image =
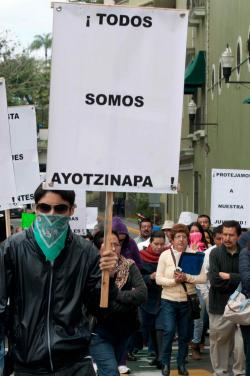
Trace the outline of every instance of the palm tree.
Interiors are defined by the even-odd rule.
[[[48,34],[36,35],[35,35],[34,39],[31,45],[30,44],[30,49],[31,51],[36,50],[40,50],[38,49],[44,48],[45,56],[45,60],[47,63],[48,55],[48,49],[50,49],[52,44],[52,40],[51,33],[46,33]]]

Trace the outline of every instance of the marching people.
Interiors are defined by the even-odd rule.
[[[161,298],[161,292],[162,288],[156,284],[156,271],[160,255],[164,251],[165,239],[165,235],[163,231],[156,231],[152,233],[150,240],[150,244],[146,249],[141,251],[140,254],[142,261],[142,269],[141,271],[143,278],[148,290],[148,298],[146,302],[140,306],[141,319],[143,332],[148,332],[155,351],[155,358],[150,363],[150,365],[154,365],[161,370],[160,354],[162,342],[162,326],[158,319],[160,310]]]
[[[118,233],[119,241],[121,245],[121,255],[128,259],[133,259],[139,269],[141,270],[142,264],[139,251],[136,242],[129,235],[127,227],[123,222],[120,217],[116,216],[112,218],[112,230]],[[128,349],[126,349],[123,356],[120,361],[119,367],[120,373],[125,373],[129,371],[129,369],[126,365],[127,358],[130,360],[136,360],[136,356],[133,353],[135,340],[140,336],[140,332],[134,333],[128,342]],[[130,350],[129,353],[127,350]]]
[[[213,229],[213,239],[215,244],[211,247],[210,247],[205,250],[204,265],[205,271],[207,275],[209,271],[209,260],[210,254],[212,250],[221,246],[222,244],[222,231],[223,227],[224,226],[220,225],[214,228]],[[206,307],[208,311],[208,299],[210,286],[210,282],[208,278],[205,284],[201,284],[196,286],[200,291],[202,296],[206,303]]]
[[[111,273],[110,284],[110,305],[118,293],[113,274],[118,258],[113,249],[102,249],[101,258],[98,251],[91,243],[76,235],[69,229],[69,220],[74,211],[74,205],[75,195],[74,191],[54,190],[43,190],[41,184],[34,193],[36,219],[32,227],[22,232],[13,235],[4,241],[0,247],[0,340],[4,341],[4,321],[8,298],[10,303],[9,316],[11,339],[14,351],[13,359],[15,376],[46,375],[71,376],[91,376],[95,374],[89,354],[90,333],[88,320],[84,314],[85,308],[94,313],[99,310],[101,279],[101,269]]]
[[[200,214],[197,219],[197,222],[200,223],[204,230],[206,230],[210,229],[211,225],[211,221],[210,217],[206,214]]]
[[[163,341],[161,353],[162,371],[162,375],[166,376],[170,376],[170,364],[172,349],[172,345],[177,327],[178,337],[178,344],[177,363],[179,375],[188,375],[189,373],[186,368],[185,359],[188,353],[189,331],[190,322],[189,315],[189,308],[187,294],[191,294],[195,293],[195,283],[205,283],[206,279],[206,275],[203,266],[199,275],[192,275],[181,272],[177,268],[182,252],[193,252],[188,247],[188,243],[189,231],[187,226],[180,224],[175,224],[172,229],[172,248],[163,252],[160,256],[156,274],[156,283],[162,286],[161,303],[161,309],[160,314],[163,324]],[[187,290],[186,293],[185,286]]]
[[[213,235],[213,231],[209,229],[204,229],[204,233],[207,244],[207,246],[208,248],[213,246],[215,244],[214,242]]]
[[[145,246],[146,248],[149,244],[149,241],[152,231],[153,226],[152,221],[148,218],[142,218],[139,223],[139,228],[140,232],[139,236],[138,236],[134,239],[137,244],[142,243],[144,244],[145,242]]]
[[[200,302],[201,311],[199,319],[194,320],[194,325],[192,339],[190,343],[191,347],[192,355],[193,360],[201,360],[201,342],[203,330],[203,319],[205,312],[205,302],[200,293],[200,291],[196,286],[196,291],[199,298]],[[203,228],[199,222],[193,222],[188,226],[190,231],[189,236],[189,244],[192,250],[204,251],[208,248],[205,236],[205,232]]]
[[[90,351],[92,357],[97,366],[99,376],[119,376],[118,365],[124,353],[128,339],[139,327],[138,310],[138,306],[145,302],[147,298],[147,289],[140,272],[133,260],[127,259],[121,255],[121,245],[119,241],[119,237],[117,233],[113,232],[111,238],[111,247],[118,257],[118,262],[112,272],[118,291],[117,297],[111,302],[109,307],[104,314],[101,312],[95,316],[94,324],[92,328],[92,337]],[[104,237],[102,232],[100,237]]]
[[[203,330],[200,344],[199,349],[199,353],[205,344],[205,335],[209,327],[208,306],[209,306],[208,299],[210,284],[210,282],[208,278],[205,284],[197,284],[196,287],[198,295],[202,295],[201,296],[205,303],[205,311],[203,317]],[[222,225],[216,227],[214,227],[212,232],[214,245],[208,248],[203,252],[205,252],[204,263],[203,263],[206,274],[208,275],[209,267],[209,256],[211,252],[214,248],[219,247],[222,245]],[[193,356],[193,352],[192,350],[192,354]]]
[[[197,251],[203,251],[208,248],[204,232],[203,228],[200,224],[199,222],[193,222],[188,226],[189,230],[189,245],[192,250]]]
[[[211,361],[214,371],[214,375],[219,376],[230,376],[232,371],[234,376],[245,375],[245,364],[242,338],[239,331],[238,326],[223,317],[225,307],[230,296],[236,289],[240,281],[239,266],[239,260],[240,248],[237,241],[241,233],[241,225],[236,221],[225,221],[222,226],[222,240],[223,244],[219,247],[217,247],[211,251],[209,261],[209,271],[208,276],[210,281],[209,298],[209,312],[210,334],[210,353]]]
[[[171,220],[165,220],[163,226],[161,228],[165,234],[165,243],[166,245],[170,244],[171,240],[171,230],[174,225],[174,222]]]
[[[250,299],[250,244],[248,244],[247,247],[240,252],[239,261],[239,270],[242,286],[242,293],[245,295],[247,299]],[[244,349],[246,360],[246,376],[250,376],[250,325],[242,325],[241,328],[242,335],[243,337]]]
[[[128,231],[127,226],[122,222],[121,218],[116,216],[117,217],[113,217],[112,222],[112,230],[118,233],[119,239],[119,241],[121,245],[121,255],[127,258],[134,260],[134,261],[139,269],[140,269],[142,265],[139,251],[136,243],[135,240],[130,237]]]

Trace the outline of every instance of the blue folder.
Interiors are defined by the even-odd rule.
[[[203,252],[199,252],[193,253],[183,252],[181,255],[178,265],[182,270],[185,273],[192,275],[199,275],[203,264],[205,253]]]

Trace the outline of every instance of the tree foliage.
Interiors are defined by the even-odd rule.
[[[0,77],[4,77],[6,82],[7,96],[9,106],[31,104],[35,105],[37,112],[37,122],[47,126],[48,118],[49,84],[50,74],[50,61],[38,60],[30,56],[29,51],[25,50],[17,52],[18,45],[10,40],[8,38],[8,34],[0,34]]]
[[[42,48],[44,49],[45,59],[46,63],[48,59],[48,51],[51,47],[52,43],[52,38],[50,33],[46,34],[40,35],[37,35],[35,36],[33,41],[31,45],[30,46],[30,51],[39,50]]]

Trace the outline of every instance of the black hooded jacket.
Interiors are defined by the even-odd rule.
[[[10,329],[13,344],[14,364],[15,370],[23,371],[33,374],[40,374],[54,372],[69,366],[87,355],[90,339],[89,323],[85,313],[90,306],[93,314],[93,310],[98,310],[99,305],[101,281],[101,273],[99,267],[99,253],[92,243],[85,240],[69,231],[65,247],[53,263],[46,261],[45,257],[35,240],[32,228],[12,236],[1,244],[0,253],[0,333],[3,340],[4,332],[4,319],[8,298],[10,303]],[[110,299],[114,298],[118,292],[111,278],[110,289]]]

